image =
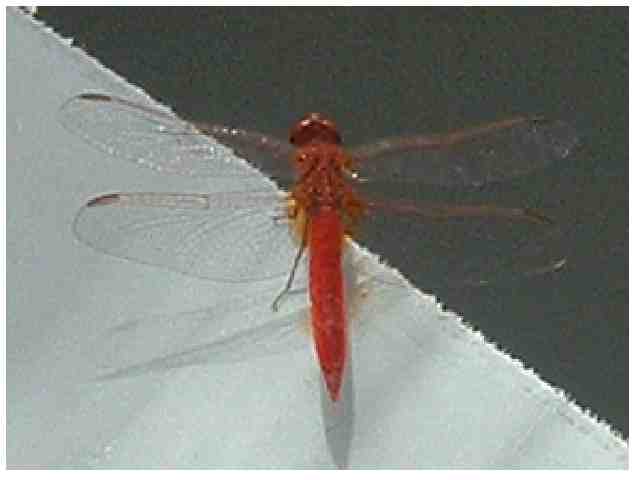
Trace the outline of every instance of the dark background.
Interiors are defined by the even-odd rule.
[[[626,437],[628,429],[628,8],[340,8],[40,8],[37,16],[111,68],[184,116],[284,135],[293,121],[307,111],[323,111],[339,122],[346,143],[355,144],[382,136],[424,131],[441,131],[521,113],[539,114],[572,122],[580,135],[581,145],[567,161],[516,181],[531,203],[560,205],[563,245],[571,247],[567,267],[557,273],[481,288],[443,288],[440,276],[405,258],[386,257],[423,290],[436,292],[438,297],[505,350],[535,369],[545,380],[567,391],[577,402],[608,421]]]

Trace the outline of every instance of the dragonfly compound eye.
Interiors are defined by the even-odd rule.
[[[302,120],[295,124],[290,133],[290,143],[295,146],[300,147],[312,143],[325,143],[338,145],[342,143],[341,137],[334,122],[317,113],[307,114]]]

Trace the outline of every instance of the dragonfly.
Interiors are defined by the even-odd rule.
[[[75,235],[84,243],[109,255],[158,266],[199,278],[240,283],[282,278],[282,290],[273,296],[271,309],[278,310],[298,277],[307,276],[312,337],[327,393],[333,402],[339,400],[349,345],[349,324],[343,265],[345,243],[352,239],[367,241],[366,224],[381,221],[386,227],[379,234],[404,232],[393,225],[406,225],[427,245],[438,245],[441,239],[432,240],[433,231],[446,224],[489,226],[506,223],[509,231],[524,226],[527,237],[534,230],[548,231],[554,222],[543,213],[528,207],[507,205],[435,203],[418,199],[376,194],[380,185],[400,185],[402,193],[424,191],[424,186],[477,189],[488,184],[507,181],[570,157],[579,141],[571,125],[534,116],[516,116],[442,134],[417,134],[385,138],[348,149],[335,122],[320,113],[309,113],[292,126],[288,141],[263,133],[211,123],[184,120],[168,110],[107,94],[89,92],[70,98],[60,109],[61,124],[98,149],[161,173],[199,178],[246,180],[265,173],[276,181],[256,190],[205,193],[133,192],[108,193],[90,199],[78,214],[74,224]],[[513,268],[529,274],[558,269],[562,262],[555,260],[548,264]],[[442,243],[451,247],[449,238]]]

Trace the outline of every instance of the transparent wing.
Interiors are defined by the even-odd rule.
[[[212,194],[133,193],[107,194],[92,200],[78,213],[74,226],[77,237],[83,242],[104,253],[148,264],[160,266],[196,277],[232,282],[259,280],[285,275],[291,269],[298,247],[298,242],[289,229],[283,196],[274,192],[243,192]],[[303,277],[305,273],[302,267],[297,277]]]
[[[541,212],[519,207],[480,203],[466,204],[395,202],[372,203],[370,212],[356,237],[419,285],[429,289],[445,286],[484,285],[491,283],[503,284],[525,276],[542,274],[562,268],[570,251],[570,246],[562,233],[563,226]]]
[[[164,173],[202,177],[235,176],[246,176],[252,172],[247,164],[232,156],[232,152],[242,158],[249,158],[255,167],[266,170],[273,175],[289,179],[290,173],[289,157],[292,147],[286,143],[266,135],[214,124],[200,123],[195,124],[182,120],[172,113],[121,98],[95,93],[85,93],[72,98],[61,107],[59,118],[63,126],[97,148],[112,155],[123,158]]]
[[[392,137],[354,148],[350,151],[356,160],[357,175],[364,184],[369,181],[394,182],[413,182],[452,187],[470,185],[476,186],[505,180],[532,172],[553,162],[567,158],[579,142],[575,129],[563,121],[549,121],[536,117],[516,117],[471,128],[438,135],[418,135],[403,137]]]

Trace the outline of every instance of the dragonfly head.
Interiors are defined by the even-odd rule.
[[[325,143],[338,145],[342,143],[341,137],[335,123],[318,113],[311,113],[306,115],[292,127],[290,134],[290,143],[296,147],[300,147],[312,143]]]

